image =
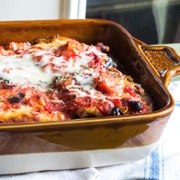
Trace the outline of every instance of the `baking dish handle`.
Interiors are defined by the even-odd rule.
[[[177,53],[172,47],[160,45],[156,46],[150,45],[148,45],[136,39],[134,39],[134,41],[136,45],[141,52],[145,59],[149,65],[153,70],[158,77],[162,80],[163,84],[167,87],[169,84],[172,78],[178,75],[180,75],[180,57]]]

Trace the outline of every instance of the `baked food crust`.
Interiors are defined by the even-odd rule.
[[[115,116],[131,114],[142,114],[151,112],[153,109],[153,104],[150,97],[140,84],[135,83],[131,77],[124,74],[116,68],[116,64],[108,54],[109,47],[101,43],[94,45],[88,45],[69,38],[56,35],[52,38],[48,39],[37,39],[34,44],[27,42],[18,43],[12,42],[7,46],[0,46],[0,122],[4,123],[31,122],[43,122],[58,121],[96,116]]]

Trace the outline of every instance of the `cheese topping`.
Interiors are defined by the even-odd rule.
[[[20,57],[20,58],[15,55],[11,56],[5,56],[0,58],[0,77],[5,80],[9,80],[7,81],[11,84],[16,84],[26,86],[30,85],[33,86],[47,86],[51,81],[51,76],[45,72],[43,72],[41,68],[37,66],[36,65],[34,61],[32,59],[30,55],[25,55],[22,57]]]
[[[133,81],[116,69],[116,65],[108,55],[109,48],[101,43],[95,45],[87,45],[68,38],[55,36],[50,42],[40,42],[34,45],[28,43],[19,43],[11,42],[7,48],[0,46],[0,121],[5,122],[25,122],[23,121],[35,122],[39,121],[44,122],[71,119],[78,115],[79,117],[98,116],[127,113],[142,113],[151,110],[151,106],[147,107],[146,102],[142,102],[143,89],[135,84]],[[117,107],[120,110],[117,112]]]
[[[99,51],[96,47],[84,45],[84,50],[80,52],[77,56],[68,58],[68,59],[62,55],[58,57],[53,53],[68,42],[64,41],[62,42],[57,40],[53,43],[44,43],[32,46],[29,45],[22,54],[17,54],[13,52],[11,53],[14,54],[9,56],[0,54],[0,77],[5,80],[8,80],[9,84],[24,86],[30,86],[41,89],[47,87],[51,84],[53,79],[57,76],[68,73],[73,74],[78,84],[80,84],[85,90],[89,90],[93,88],[93,79],[99,75],[97,71],[93,68],[90,68],[94,62],[95,58],[102,62],[103,58],[106,61],[108,58],[106,54]],[[15,43],[11,43],[11,47],[14,51],[18,50],[18,45]]]

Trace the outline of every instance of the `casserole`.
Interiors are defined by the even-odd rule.
[[[50,37],[56,34],[63,36],[69,37],[88,44],[94,44],[101,42],[109,46],[110,51],[117,63],[119,68],[131,75],[134,80],[142,85],[149,93],[153,100],[155,109],[152,113],[141,115],[132,115],[113,117],[108,117],[88,118],[73,120],[57,122],[25,124],[0,124],[0,140],[1,144],[0,153],[0,174],[5,174],[22,173],[36,171],[67,169],[104,166],[138,160],[143,158],[153,151],[157,144],[172,112],[174,107],[174,100],[168,90],[168,85],[172,77],[180,74],[180,58],[172,48],[164,46],[150,46],[133,37],[120,25],[110,21],[104,20],[87,19],[85,20],[52,20],[30,21],[8,22],[0,22],[0,44],[5,45],[9,42],[31,42],[37,38],[43,38]]]

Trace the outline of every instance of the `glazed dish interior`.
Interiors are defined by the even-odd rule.
[[[110,54],[115,61],[118,65],[118,69],[124,73],[131,76],[134,80],[136,82],[141,84],[145,90],[149,93],[153,100],[154,104],[154,110],[159,110],[163,108],[168,104],[170,100],[169,95],[162,83],[154,73],[152,69],[148,65],[145,59],[134,44],[133,39],[124,28],[113,23],[106,23],[103,21],[101,22],[99,21],[95,23],[93,20],[85,21],[78,21],[73,21],[37,21],[28,23],[18,22],[10,23],[6,22],[0,24],[0,36],[1,34],[0,44],[3,45],[13,41],[18,42],[25,42],[27,41],[32,42],[38,38],[44,38],[51,37],[57,34],[78,40],[78,41],[83,42],[89,44],[95,44],[101,42],[110,47]]]

